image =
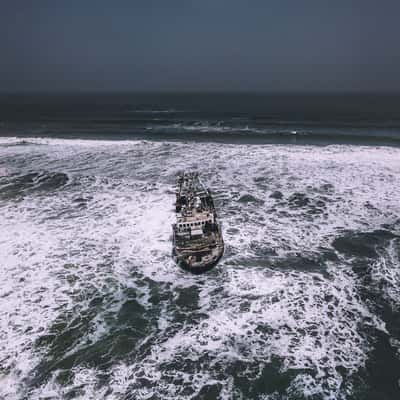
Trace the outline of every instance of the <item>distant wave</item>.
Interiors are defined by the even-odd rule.
[[[146,114],[163,114],[182,113],[192,112],[194,111],[180,110],[175,109],[171,108],[173,109],[134,109],[126,111],[129,113]]]
[[[173,133],[182,135],[186,133],[197,134],[218,134],[219,137],[242,136],[249,138],[275,137],[277,138],[282,137],[319,139],[342,140],[354,140],[355,142],[364,141],[375,139],[386,141],[400,142],[400,133],[396,131],[375,130],[371,131],[362,129],[353,130],[349,129],[307,129],[301,128],[295,129],[289,128],[270,127],[260,128],[247,125],[237,126],[226,125],[221,121],[217,123],[211,123],[198,122],[189,124],[183,123],[176,123],[168,125],[161,125],[147,126],[145,131],[156,133],[163,133],[168,134]]]
[[[238,143],[286,143],[309,144],[359,144],[400,146],[400,129],[371,128],[355,127],[313,126],[288,124],[284,125],[266,125],[256,124],[247,120],[234,121],[230,119],[206,120],[163,118],[144,118],[139,120],[129,121],[80,121],[72,123],[67,121],[59,121],[42,126],[32,125],[28,127],[6,127],[0,134],[4,138],[11,137],[15,139],[0,139],[0,146],[29,145],[33,141],[29,138],[60,138],[77,140],[82,139],[97,139],[114,141],[118,140],[155,140],[194,141],[211,142],[216,141]]]

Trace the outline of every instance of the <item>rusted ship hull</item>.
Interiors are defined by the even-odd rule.
[[[221,226],[218,222],[213,200],[210,191],[204,187],[196,173],[187,173],[179,176],[176,194],[176,208],[177,222],[173,226],[173,248],[172,255],[178,266],[197,275],[211,270],[219,261],[223,255],[224,249]]]
[[[195,274],[200,274],[211,270],[220,260],[224,252],[224,244],[221,233],[219,231],[216,236],[216,241],[214,241],[212,247],[203,246],[202,248],[182,248],[176,245],[174,240],[173,253],[173,257],[178,266],[187,271],[189,271]]]
[[[179,258],[176,253],[174,249],[173,251],[173,257],[177,265],[184,270],[192,273],[196,275],[198,275],[209,271],[215,267],[218,263],[223,255],[224,251],[224,247],[222,247],[217,258],[210,262],[209,263],[205,263],[200,266],[194,266],[186,261],[182,258]]]

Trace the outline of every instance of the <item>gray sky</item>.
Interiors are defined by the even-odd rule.
[[[198,0],[130,1],[80,0],[2,0],[0,11],[0,91],[119,90],[144,90],[291,91],[400,91],[400,1],[384,0],[379,1],[269,0]]]

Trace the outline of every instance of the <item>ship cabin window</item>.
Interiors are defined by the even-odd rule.
[[[205,226],[207,224],[211,224],[212,222],[211,218],[206,220],[200,221],[195,221],[188,223],[182,223],[178,224],[178,228],[182,230],[187,230],[187,229],[201,226]]]

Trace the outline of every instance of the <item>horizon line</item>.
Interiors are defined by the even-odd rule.
[[[400,95],[400,90],[315,90],[236,90],[215,90],[193,89],[182,90],[163,89],[157,90],[153,89],[145,90],[139,90],[129,89],[123,90],[119,89],[111,90],[94,89],[76,90],[67,89],[63,90],[28,90],[0,90],[0,96],[9,95],[67,95],[114,94],[161,94],[174,94],[178,95],[191,94],[230,94],[234,95],[240,94],[247,95],[251,94],[258,95]]]

